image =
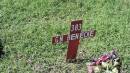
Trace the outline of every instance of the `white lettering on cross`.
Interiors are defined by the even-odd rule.
[[[77,40],[81,38],[83,38],[94,37],[95,35],[95,30],[92,30],[88,31],[83,31],[79,33],[75,33],[67,35],[59,36],[54,37],[53,39],[53,43],[57,43],[55,44],[59,43],[62,43],[67,41],[68,42],[71,40]]]
[[[84,32],[84,38],[85,38],[89,37],[90,33],[91,32]]]
[[[71,28],[71,32],[76,31],[82,30],[81,29],[81,24],[75,24],[77,25],[72,25]]]
[[[58,43],[59,43],[58,36],[55,38],[55,42]]]
[[[90,33],[90,37],[93,37],[95,35],[95,31],[93,30],[91,30]]]
[[[60,43],[64,42],[63,41],[63,36],[59,36],[61,37],[58,39],[60,39]]]
[[[79,33],[75,33],[77,34],[71,34],[69,37],[71,38],[68,40],[75,40],[79,39]]]

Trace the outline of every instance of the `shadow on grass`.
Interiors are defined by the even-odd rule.
[[[3,57],[5,54],[4,50],[3,52],[4,47],[1,39],[0,40],[0,58],[4,58]]]

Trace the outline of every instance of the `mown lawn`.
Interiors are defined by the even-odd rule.
[[[3,42],[5,47],[4,49],[6,53],[5,57],[4,58],[0,60],[0,73],[86,73],[87,69],[86,64],[91,57],[94,56],[98,57],[101,54],[108,51],[112,50],[112,48],[116,48],[119,54],[123,59],[123,67],[127,72],[125,73],[130,73],[130,65],[126,69],[125,66],[130,64],[130,0],[0,0],[0,38],[1,38]],[[83,31],[86,31],[90,29],[96,29],[97,32],[95,37],[81,40],[80,46],[79,47],[79,51],[85,50],[83,51],[87,52],[84,54],[86,60],[82,63],[78,64],[74,64],[66,63],[65,60],[65,56],[67,49],[67,44],[52,45],[51,40],[52,36],[61,35],[69,33],[70,28],[70,24],[72,20],[77,20],[82,18],[83,22]]]

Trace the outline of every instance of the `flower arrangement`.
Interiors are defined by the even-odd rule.
[[[88,73],[121,73],[121,63],[122,65],[121,60],[116,51],[114,49],[110,52],[102,55],[97,59],[93,59],[87,66],[88,70]]]

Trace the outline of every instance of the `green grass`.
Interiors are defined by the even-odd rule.
[[[96,29],[97,32],[95,37],[81,40],[81,43],[79,47],[79,51],[82,50],[86,51],[85,55],[86,59],[90,59],[92,55],[97,55],[98,57],[101,53],[109,51],[113,48],[117,48],[118,51],[120,55],[123,59],[123,64],[128,65],[130,65],[130,1],[128,0],[0,0],[0,37],[3,41],[5,48],[4,47],[5,52],[7,52],[5,56],[0,62],[0,73],[55,73],[67,73],[67,71],[71,71],[71,73],[86,73],[87,69],[86,70],[86,65],[85,63],[77,64],[71,64],[65,63],[65,56],[67,49],[67,44],[52,45],[51,40],[52,36],[61,35],[69,33],[70,28],[70,24],[72,20],[76,20],[81,19],[83,20],[83,31],[86,31],[92,28],[92,29]],[[129,72],[130,72],[130,66],[124,70]]]

